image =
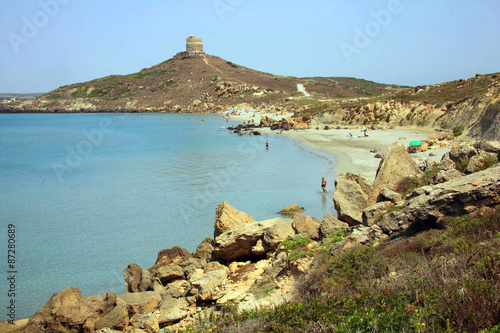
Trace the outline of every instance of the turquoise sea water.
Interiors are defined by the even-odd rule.
[[[212,115],[144,114],[0,114],[0,243],[4,252],[0,264],[4,276],[0,276],[0,296],[2,310],[15,298],[16,318],[26,318],[42,306],[52,294],[72,285],[80,288],[84,297],[112,291],[118,293],[125,293],[122,271],[131,262],[147,268],[154,264],[158,251],[177,245],[194,252],[198,244],[207,236],[213,237],[213,228],[216,205],[223,200],[259,220],[278,217],[277,212],[292,203],[306,207],[304,213],[321,219],[326,214],[334,214],[332,198],[334,174],[331,170],[335,162],[332,156],[310,151],[294,141],[275,135],[239,137],[222,128],[237,124]],[[8,224],[15,225],[15,297],[8,296]],[[322,194],[320,185],[322,176],[327,177],[330,194]],[[6,310],[0,312],[0,320],[8,319]],[[270,144],[269,150],[264,147],[266,139]]]

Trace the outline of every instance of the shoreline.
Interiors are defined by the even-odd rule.
[[[368,132],[368,137],[364,137],[362,128],[354,126],[350,128],[334,129],[306,129],[282,131],[281,135],[294,140],[310,149],[332,155],[335,159],[335,166],[332,170],[337,174],[350,172],[359,174],[373,183],[381,159],[374,156],[377,154],[384,155],[390,145],[395,142],[401,142],[406,148],[411,141],[418,140],[423,141],[436,131],[430,128],[418,128],[402,127],[394,129],[381,129]],[[451,146],[438,149],[430,149],[424,152],[410,154],[416,163],[426,160],[440,161],[443,155],[451,150]],[[228,120],[241,123],[254,119],[259,119],[265,116],[275,119],[290,118],[292,114],[257,113],[254,118],[249,114],[231,115]],[[268,128],[258,129],[263,134],[280,135],[280,131],[272,131]]]

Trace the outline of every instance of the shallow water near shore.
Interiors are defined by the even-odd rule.
[[[306,207],[304,213],[321,219],[326,214],[335,214],[332,199],[334,175],[332,169],[335,163],[333,156],[308,150],[295,141],[275,135],[252,136],[231,134],[225,127],[237,124],[214,115],[182,114],[1,114],[0,120],[0,213],[3,230],[0,234],[0,243],[7,253],[8,224],[15,225],[15,290],[16,318],[27,318],[46,303],[52,294],[70,286],[79,287],[84,297],[112,291],[118,293],[125,293],[122,271],[131,262],[147,268],[154,264],[158,251],[178,244],[192,253],[205,237],[213,237],[213,227],[216,205],[223,200],[258,220],[278,217],[277,212],[292,203]],[[8,280],[1,278],[0,291],[2,308],[6,308],[12,297],[7,297]],[[327,178],[330,193],[322,194],[320,184],[322,175]],[[0,320],[8,319],[5,311],[1,311]],[[6,254],[2,265],[7,272]],[[269,150],[264,147],[266,139],[270,144]]]

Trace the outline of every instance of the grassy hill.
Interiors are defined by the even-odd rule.
[[[291,96],[302,96],[297,90],[297,84],[304,84],[306,90],[315,98],[323,99],[367,97],[397,91],[404,87],[381,84],[360,79],[350,78],[299,78],[288,76],[278,76],[247,68],[215,56],[204,54],[188,56],[183,51],[171,58],[159,64],[128,75],[113,75],[82,83],[77,83],[61,87],[42,96],[32,103],[19,104],[19,107],[52,110],[57,109],[66,110],[133,109],[137,111],[165,111],[169,112],[182,111],[207,112],[233,107],[240,103],[246,103],[254,107],[281,102]]]

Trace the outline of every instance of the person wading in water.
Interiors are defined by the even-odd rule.
[[[322,181],[321,185],[323,192],[328,192],[326,189],[326,185],[327,183],[324,177],[322,177]]]

